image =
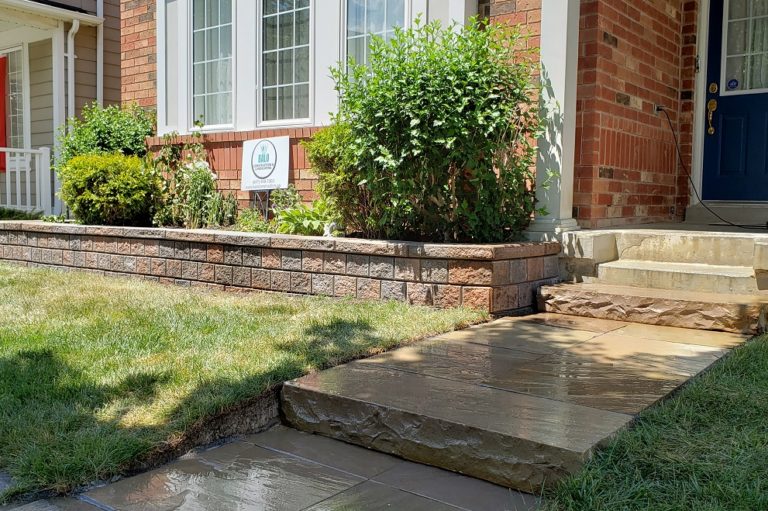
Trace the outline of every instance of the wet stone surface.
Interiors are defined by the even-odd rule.
[[[303,510],[472,510],[483,511],[535,509],[539,503],[535,497],[518,493],[478,480],[434,468],[421,466],[369,450],[279,426],[269,431],[212,449],[193,453],[162,468],[90,491],[76,499],[66,499],[67,504],[84,507],[44,507],[24,509],[24,511],[72,511],[101,509],[166,511],[186,509],[227,510],[237,509],[298,511]],[[83,499],[98,507],[90,507]]]
[[[429,340],[287,383],[283,390],[283,411],[288,422],[297,428],[401,456],[411,460],[456,471],[524,491],[538,493],[542,487],[578,470],[595,450],[633,420],[634,416],[663,398],[722,357],[731,348],[747,340],[745,336],[550,314],[519,318],[507,318]]]

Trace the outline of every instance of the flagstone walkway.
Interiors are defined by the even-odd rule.
[[[506,487],[537,492],[541,487],[577,470],[594,450],[631,422],[637,414],[669,394],[746,340],[746,336],[549,314],[506,319],[430,339],[399,350],[334,368],[285,384],[282,409],[290,426],[322,435],[311,435],[283,426],[212,449],[196,451],[162,468],[87,492],[75,498],[41,501],[21,507],[17,511],[143,510],[160,511],[185,509],[346,510],[526,510],[538,507],[537,498]],[[469,474],[501,485],[454,473]]]

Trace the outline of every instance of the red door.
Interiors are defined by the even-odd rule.
[[[7,147],[7,136],[6,132],[7,120],[6,106],[8,102],[8,96],[7,85],[8,81],[7,70],[7,66],[8,60],[6,56],[0,55],[0,147]],[[6,157],[5,153],[0,153],[0,173],[4,173],[6,170]]]

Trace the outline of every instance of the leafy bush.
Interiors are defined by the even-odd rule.
[[[532,143],[540,132],[532,60],[515,52],[521,37],[517,29],[498,25],[482,26],[476,21],[462,28],[417,23],[413,29],[399,30],[389,42],[374,39],[368,65],[342,64],[332,71],[341,97],[335,127],[320,132],[308,146],[308,155],[320,177],[321,194],[336,201],[348,226],[367,237],[463,242],[492,242],[513,239],[526,227],[535,208],[535,195],[532,189],[535,149]]]
[[[75,156],[90,154],[109,153],[118,153],[143,157],[147,152],[145,139],[153,134],[155,121],[153,114],[134,104],[124,107],[114,105],[102,107],[95,103],[85,106],[80,119],[73,118],[68,121],[69,130],[61,132],[59,139],[61,151],[56,167],[64,165]]]
[[[293,185],[289,185],[287,189],[278,189],[271,192],[269,197],[270,209],[275,213],[285,210],[295,208],[301,204],[302,198],[299,192]]]
[[[0,207],[0,220],[39,220],[42,216],[42,212],[29,212],[16,210],[12,209],[8,209]]]
[[[61,184],[60,196],[70,209],[78,221],[86,224],[144,226],[150,225],[161,190],[161,177],[138,157],[119,154],[93,154],[73,157],[59,169]]]
[[[240,211],[234,228],[239,231],[252,232],[274,232],[276,228],[275,223],[265,219],[261,211],[251,208]]]
[[[198,141],[182,145],[173,143],[178,134],[172,133],[165,136],[163,145],[151,163],[157,171],[165,177],[164,181],[162,206],[154,217],[154,224],[168,226],[181,226],[193,229],[205,227],[225,227],[233,225],[237,218],[237,200],[231,193],[226,196],[217,191],[216,182],[217,177],[210,167],[204,145]]]
[[[326,234],[338,234],[340,219],[333,205],[327,201],[321,199],[313,202],[312,207],[301,204],[289,209],[285,209],[276,213],[277,232],[284,234],[319,236]]]

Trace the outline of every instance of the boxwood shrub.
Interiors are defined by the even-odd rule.
[[[307,144],[308,156],[320,178],[320,193],[337,204],[347,228],[365,237],[450,242],[495,242],[515,239],[528,224],[535,207],[534,180],[535,140],[539,132],[538,93],[531,55],[516,52],[522,40],[518,29],[497,25],[486,26],[474,21],[463,27],[416,23],[412,29],[398,30],[389,41],[374,38],[367,66],[351,61],[332,70],[340,96],[340,107],[333,126],[319,133]]]
[[[76,220],[80,223],[98,225],[150,226],[161,190],[162,184],[162,177],[139,157],[116,154],[93,154],[73,157],[59,169],[61,184],[60,196],[70,209]]]

